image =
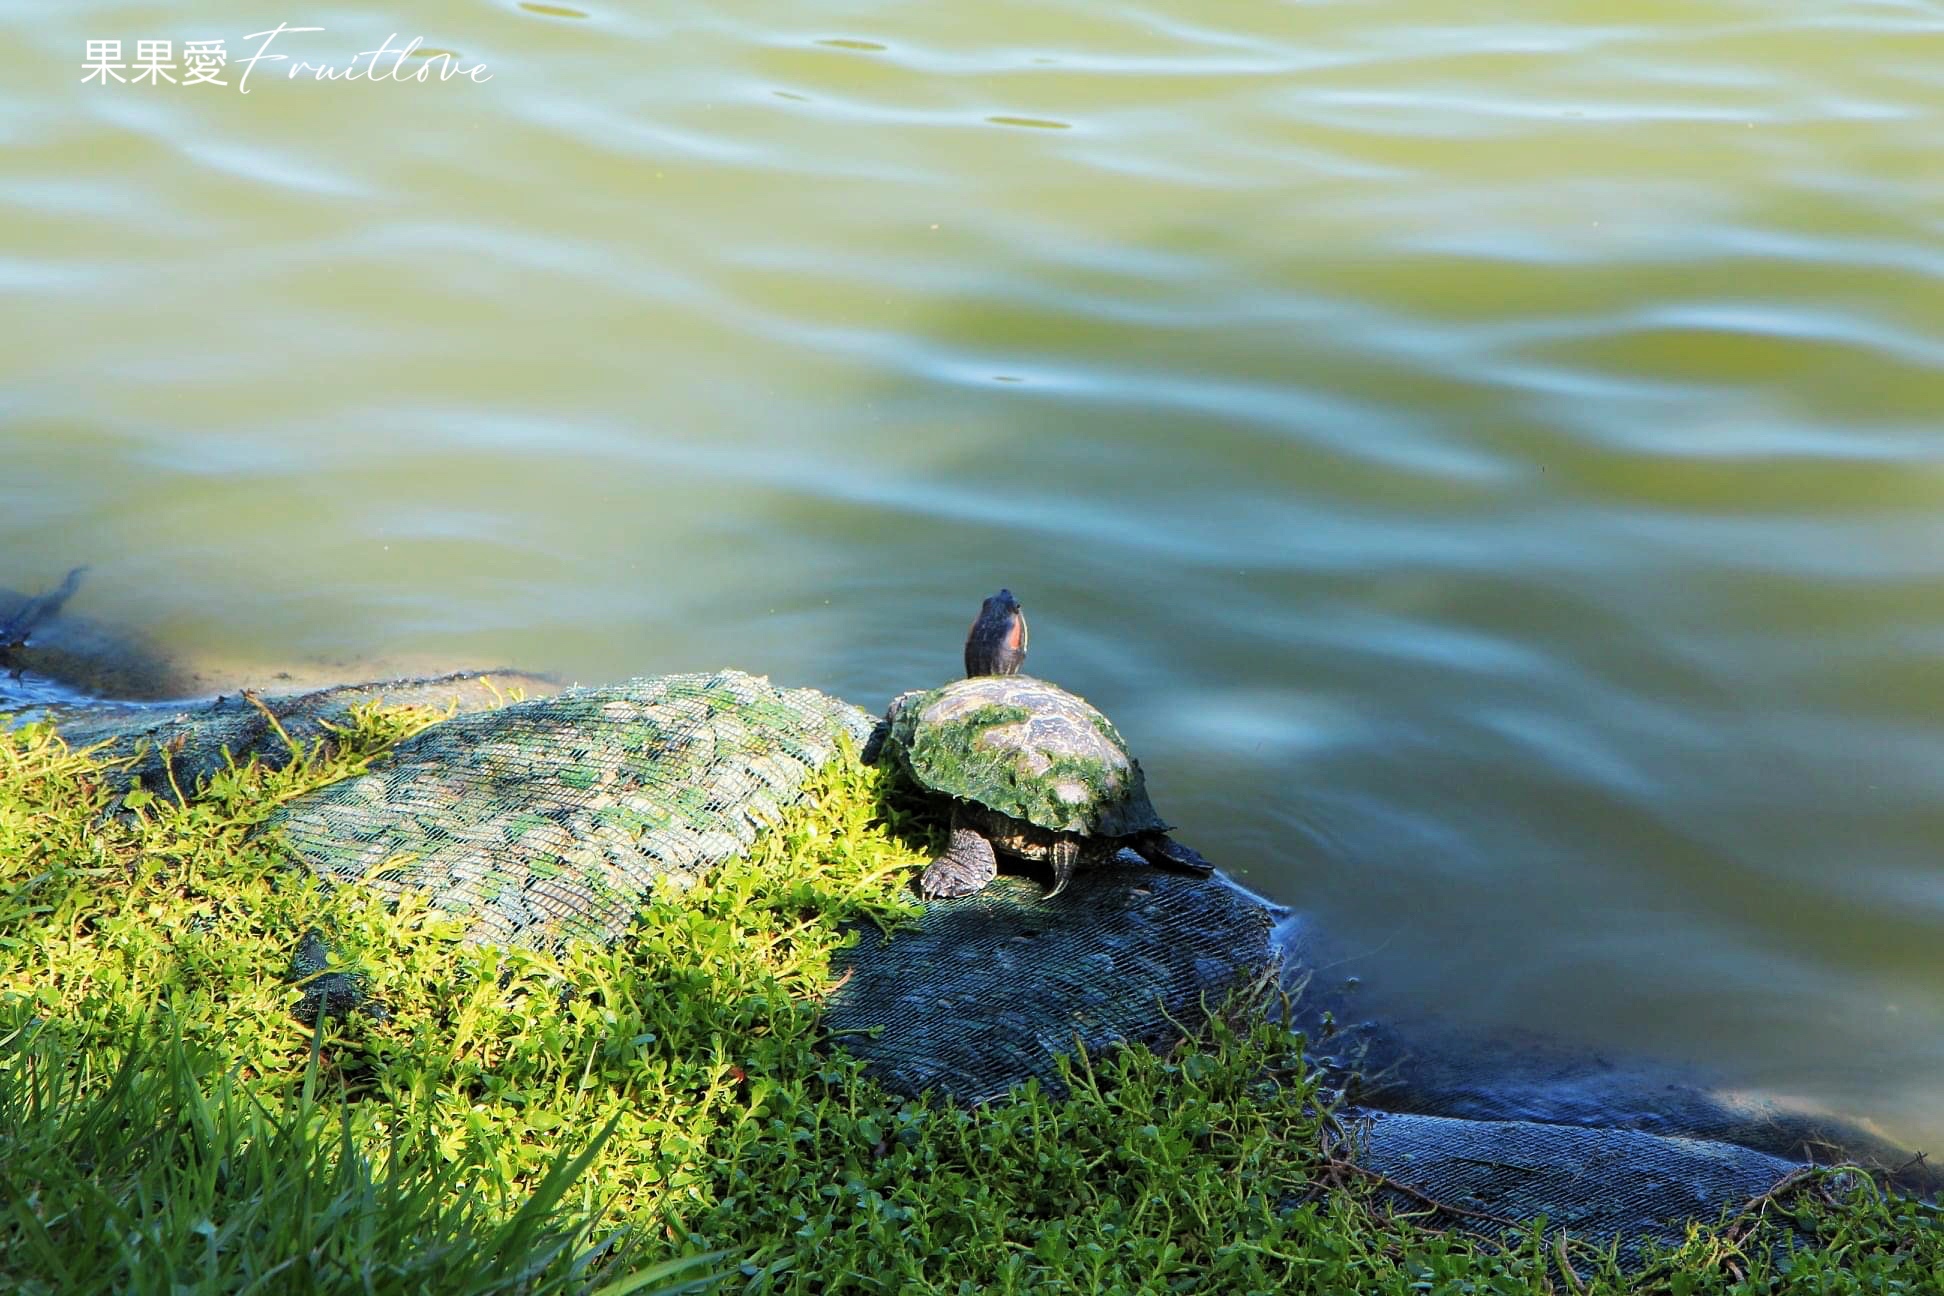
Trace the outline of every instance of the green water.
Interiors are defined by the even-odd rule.
[[[91,561],[73,612],[140,631],[216,678],[507,662],[584,680],[730,664],[869,702],[949,675],[980,596],[1009,584],[1033,617],[1033,669],[1091,697],[1130,735],[1180,836],[1345,942],[1374,1011],[1529,1024],[1596,1047],[1711,1060],[1732,1082],[1840,1110],[1944,1151],[1944,136],[1944,8],[1935,3],[1359,4],[703,4],[333,3],[239,17],[236,5],[12,0],[0,20],[0,580],[36,589]],[[341,67],[394,32],[487,65],[490,82],[292,82],[268,62],[237,92],[246,35],[278,22],[327,28],[276,48]],[[82,84],[88,39],[225,39],[231,87]]]

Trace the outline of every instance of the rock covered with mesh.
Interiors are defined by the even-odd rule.
[[[1103,714],[1075,694],[1027,675],[972,677],[899,699],[893,705],[886,745],[925,788],[975,803],[1047,830],[1090,836],[1120,837],[1166,829],[1149,800],[1142,773],[1117,730]]]
[[[1502,1231],[1493,1218],[1527,1223],[1543,1214],[1551,1228],[1600,1242],[1618,1238],[1623,1262],[1638,1259],[1644,1240],[1678,1246],[1690,1220],[1712,1221],[1724,1210],[1767,1192],[1800,1167],[1796,1163],[1724,1142],[1615,1129],[1587,1129],[1525,1121],[1489,1121],[1367,1111],[1353,1146],[1357,1162],[1422,1195],[1388,1192],[1399,1210],[1422,1213],[1427,1198],[1449,1208],[1434,1222],[1489,1233]]]
[[[931,1090],[968,1103],[990,1102],[1031,1077],[1058,1093],[1057,1058],[1083,1046],[1093,1053],[1127,1042],[1167,1045],[1184,1026],[1191,1028],[1233,988],[1275,967],[1270,931],[1278,913],[1238,887],[1132,865],[1107,867],[1075,876],[1062,904],[1047,904],[1032,881],[1004,876],[974,895],[930,904],[917,930],[901,929],[889,938],[863,927],[858,944],[836,956],[832,969],[842,982],[826,1005],[827,1024],[843,1048],[866,1061],[868,1073],[894,1092],[914,1095]]]
[[[728,671],[642,679],[451,718],[402,743],[371,773],[326,787],[293,803],[271,822],[285,850],[324,879],[362,884],[388,895],[424,894],[434,907],[465,919],[467,940],[542,947],[577,937],[612,941],[625,930],[645,894],[656,885],[682,885],[743,851],[782,808],[798,800],[805,780],[836,753],[841,737],[862,743],[874,724],[864,711],[811,689],[782,690],[760,677]]]

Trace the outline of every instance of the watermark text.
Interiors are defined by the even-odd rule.
[[[345,81],[442,83],[458,79],[481,85],[493,78],[483,62],[467,65],[452,51],[427,49],[419,36],[400,46],[397,32],[388,36],[377,48],[361,51],[345,64],[305,61],[280,49],[272,51],[282,38],[325,31],[323,27],[280,25],[242,37],[246,51],[231,62],[224,39],[185,40],[178,63],[172,39],[136,39],[132,61],[125,60],[121,39],[90,39],[85,42],[82,83],[191,86],[200,85],[233,86],[239,93],[250,94],[250,79],[260,64],[288,63],[285,80]],[[284,45],[295,50],[297,44],[284,40]]]

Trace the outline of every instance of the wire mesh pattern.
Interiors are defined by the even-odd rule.
[[[970,1104],[991,1101],[1032,1076],[1058,1093],[1056,1058],[1073,1053],[1077,1042],[1094,1053],[1122,1042],[1169,1043],[1179,1021],[1192,1030],[1206,1001],[1216,1007],[1231,987],[1265,973],[1275,962],[1270,940],[1272,912],[1253,897],[1219,880],[1184,877],[1135,861],[1078,875],[1063,894],[1047,901],[1037,880],[1002,876],[978,894],[930,903],[920,928],[884,938],[866,927],[857,945],[839,955],[833,971],[847,978],[826,1005],[826,1021],[845,1049],[866,1061],[869,1073],[891,1090],[915,1095],[929,1088]]]
[[[1684,1240],[1687,1220],[1714,1221],[1723,1211],[1767,1192],[1800,1166],[1772,1155],[1713,1140],[1664,1136],[1623,1129],[1594,1129],[1519,1121],[1488,1121],[1367,1111],[1355,1155],[1359,1163],[1422,1196],[1389,1190],[1394,1205],[1402,1211],[1424,1211],[1426,1198],[1443,1205],[1438,1223],[1487,1232],[1500,1231],[1498,1220],[1528,1222],[1543,1214],[1551,1228],[1601,1242],[1620,1237],[1623,1259],[1637,1259],[1646,1238],[1671,1246]]]
[[[388,895],[424,893],[435,908],[465,919],[471,941],[541,947],[574,937],[610,942],[624,932],[645,894],[657,884],[683,885],[746,849],[760,829],[798,798],[806,778],[834,755],[842,734],[862,744],[874,722],[858,708],[809,689],[781,690],[762,678],[727,671],[643,679],[451,718],[398,745],[379,768],[297,799],[272,822],[286,851],[326,880],[359,883]]]

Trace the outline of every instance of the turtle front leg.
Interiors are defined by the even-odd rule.
[[[1173,839],[1164,832],[1139,839],[1135,844],[1135,851],[1152,865],[1173,870],[1190,872],[1205,876],[1214,872],[1214,866],[1195,850]]]
[[[1069,836],[1062,835],[1050,846],[1049,857],[1053,870],[1054,881],[1052,886],[1044,895],[1043,899],[1050,899],[1058,895],[1066,888],[1078,865],[1081,853],[1080,842]]]
[[[917,889],[921,899],[930,900],[968,895],[979,891],[997,876],[997,860],[993,846],[987,837],[965,823],[961,815],[954,811],[950,841],[945,851],[926,868],[917,881]]]

